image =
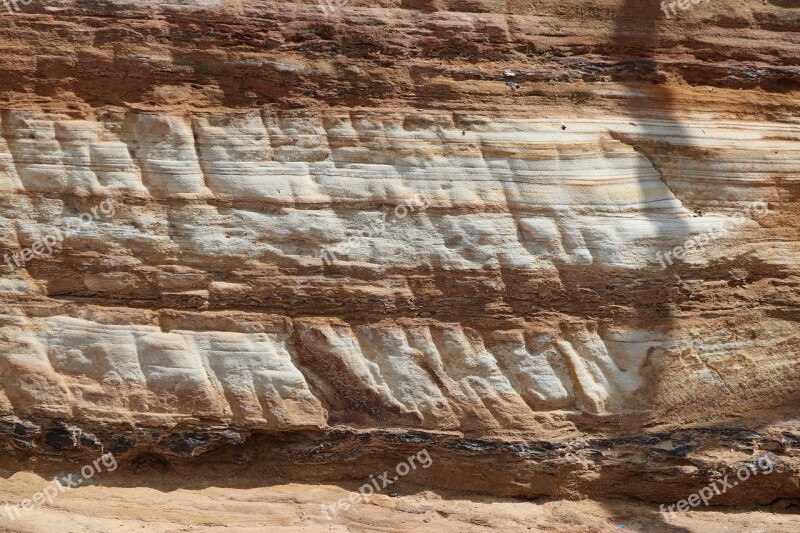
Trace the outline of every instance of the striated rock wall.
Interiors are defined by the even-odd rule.
[[[437,464],[418,481],[426,486],[525,496],[620,495],[660,501],[684,495],[707,476],[769,452],[776,472],[715,503],[765,503],[800,497],[798,477],[800,350],[800,9],[785,2],[704,3],[667,20],[656,2],[388,1],[351,1],[330,13],[313,2],[34,2],[17,13],[1,14],[0,181],[0,436],[13,462],[41,456],[70,461],[101,447],[128,461],[156,453],[174,466],[261,468],[282,479],[366,477],[388,456],[426,445]]]

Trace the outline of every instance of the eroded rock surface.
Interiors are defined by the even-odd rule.
[[[15,463],[40,460],[71,462],[109,449],[130,465],[154,455],[168,468],[258,468],[281,480],[364,479],[396,456],[426,447],[436,464],[414,481],[423,487],[484,492],[499,496],[626,497],[666,503],[687,496],[711,477],[768,453],[776,468],[714,504],[792,502],[800,500],[800,396],[800,104],[800,10],[790,2],[703,3],[667,21],[657,2],[556,2],[350,1],[331,14],[312,2],[32,2],[0,20],[4,77],[0,83],[0,409],[3,446]]]

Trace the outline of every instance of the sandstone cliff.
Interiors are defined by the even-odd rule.
[[[766,454],[776,469],[714,499],[714,505],[793,505],[800,501],[800,120],[800,5],[790,0],[700,3],[667,19],[656,1],[401,0],[317,2],[44,0],[0,16],[0,266],[0,430],[7,471],[61,469],[110,450],[129,469],[152,461],[174,473],[218,472],[290,481],[361,480],[425,447],[435,465],[413,475],[419,487],[525,498],[628,498],[658,504],[683,499],[713,478]]]

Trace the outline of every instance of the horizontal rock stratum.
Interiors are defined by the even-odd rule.
[[[385,0],[378,2],[37,1],[0,15],[0,256],[0,438],[5,472],[66,470],[106,451],[118,457],[121,472],[155,466],[175,477],[237,475],[301,482],[363,480],[425,448],[433,467],[414,474],[413,483],[426,490],[453,490],[499,497],[620,498],[671,504],[758,457],[769,457],[775,469],[713,499],[719,505],[800,506],[800,5],[793,0],[699,4],[667,19],[656,1]]]

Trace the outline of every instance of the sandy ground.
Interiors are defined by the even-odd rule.
[[[621,531],[650,532],[654,531],[741,532],[800,532],[800,515],[758,510],[720,510],[691,512],[664,520],[655,505],[622,501],[558,501],[534,502],[428,491],[380,494],[327,521],[322,512],[321,504],[332,504],[350,494],[347,489],[333,485],[275,484],[257,488],[222,488],[213,486],[197,490],[152,488],[160,485],[156,479],[143,480],[148,486],[109,486],[89,484],[65,491],[54,498],[52,503],[21,512],[19,518],[9,519],[12,508],[50,484],[49,480],[32,473],[19,472],[0,476],[0,498],[3,502],[0,523],[2,531],[38,532],[43,531],[80,532],[146,531],[160,532],[229,531],[325,531],[337,532],[360,531],[469,532],[500,531],[579,531],[592,532]]]

